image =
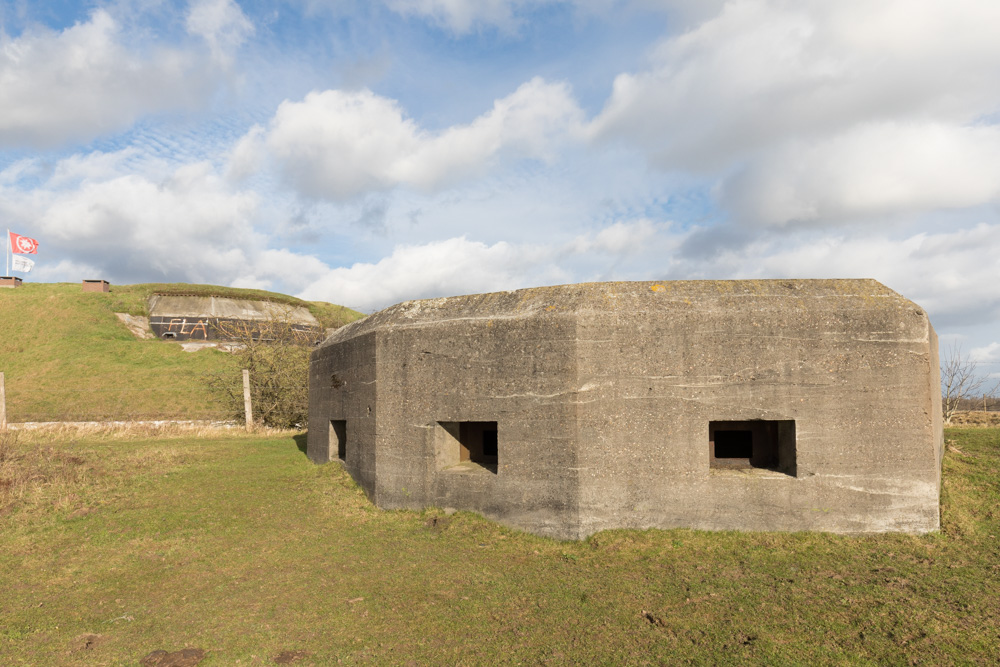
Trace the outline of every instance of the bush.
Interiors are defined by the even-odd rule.
[[[209,385],[223,403],[225,410],[236,420],[244,420],[244,403],[242,369],[249,370],[250,392],[254,424],[280,428],[300,427],[307,422],[309,353],[316,332],[300,330],[282,319],[254,322],[221,322],[217,325],[218,337],[233,341],[231,369],[210,377]]]

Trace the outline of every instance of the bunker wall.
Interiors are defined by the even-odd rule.
[[[379,482],[378,501],[381,506],[418,508],[430,505],[465,508],[545,534],[565,534],[564,526],[577,522],[575,463],[576,458],[575,407],[572,401],[572,383],[575,376],[575,318],[562,315],[533,318],[492,318],[442,320],[419,327],[399,327],[379,332],[377,345],[379,414],[377,467]],[[463,424],[484,424],[496,432],[496,457],[488,461],[462,460],[460,434]]]
[[[309,418],[307,449],[309,458],[316,463],[324,463],[340,459],[354,478],[371,498],[376,499],[376,463],[377,451],[376,426],[378,413],[376,363],[376,333],[367,333],[356,337],[350,337],[337,344],[319,348],[312,353],[310,369]]]
[[[763,299],[671,299],[652,294],[609,310],[581,313],[579,383],[590,388],[580,411],[580,499],[584,533],[614,526],[688,526],[712,529],[871,531],[898,530],[922,532],[938,528],[939,463],[933,387],[932,330],[923,311],[897,296],[870,303],[857,297],[825,299],[821,308],[787,302],[798,297]],[[763,421],[793,429],[791,451],[770,469],[713,469],[710,459],[710,423]]]

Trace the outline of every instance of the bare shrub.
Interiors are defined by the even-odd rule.
[[[943,414],[946,423],[951,423],[951,419],[963,404],[979,396],[987,380],[977,372],[977,363],[964,353],[959,343],[953,343],[948,349],[942,364],[941,371]]]
[[[219,337],[233,342],[231,369],[209,377],[209,386],[221,400],[227,413],[238,421],[244,417],[244,401],[241,369],[249,370],[251,399],[254,423],[268,427],[281,428],[298,427],[306,423],[308,404],[308,375],[309,355],[316,332],[302,330],[281,318],[254,322],[220,322],[217,326]]]

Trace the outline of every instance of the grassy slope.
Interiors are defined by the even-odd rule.
[[[1000,652],[1000,531],[1000,429],[949,431],[941,533],[923,536],[892,535],[857,537],[822,534],[716,533],[685,531],[606,531],[583,543],[560,543],[501,528],[470,514],[393,512],[374,510],[338,464],[312,466],[291,437],[168,439],[127,442],[95,440],[18,445],[10,451],[33,456],[49,474],[0,519],[0,660],[4,664],[133,664],[153,649],[206,648],[205,665],[268,664],[282,651],[303,650],[310,655],[296,664],[634,664],[993,664]]]
[[[8,421],[25,421],[164,418],[203,419],[223,416],[204,386],[204,375],[224,370],[228,356],[212,349],[186,354],[178,345],[161,341],[136,339],[114,315],[116,311],[145,316],[148,296],[155,291],[184,291],[191,293],[261,298],[278,297],[261,291],[194,285],[147,285],[113,286],[111,294],[82,293],[78,284],[25,284],[21,289],[0,289],[0,368],[6,375]],[[361,315],[331,304],[312,303],[310,307],[326,326],[336,326]],[[287,302],[299,302],[291,297],[280,297]]]

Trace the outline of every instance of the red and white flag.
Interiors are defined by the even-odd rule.
[[[37,240],[11,232],[9,232],[11,252],[17,254],[37,254],[38,243]]]

